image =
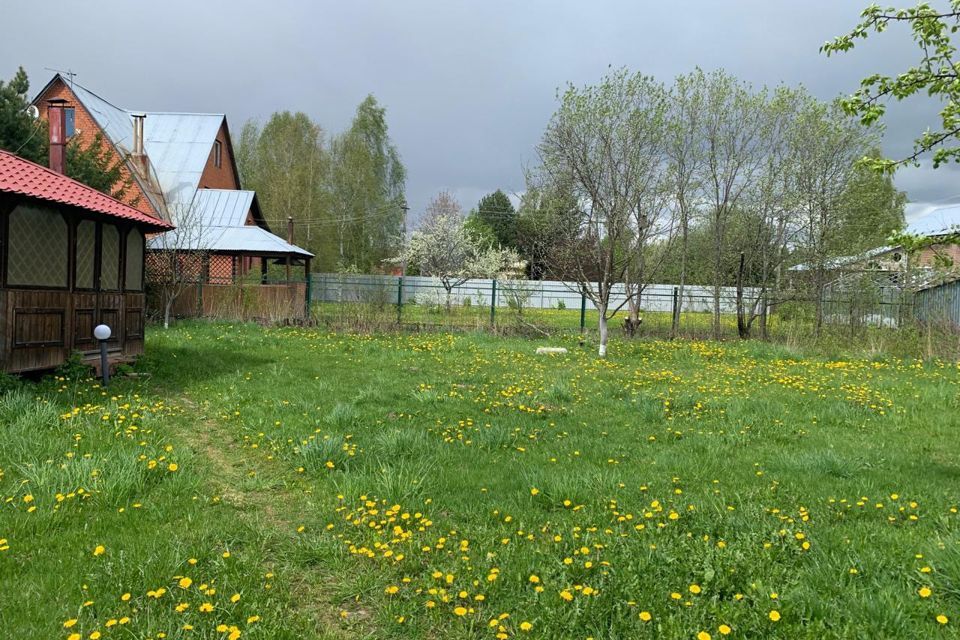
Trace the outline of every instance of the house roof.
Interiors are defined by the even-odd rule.
[[[221,113],[184,113],[128,110],[116,106],[80,84],[73,82],[69,85],[76,96],[103,130],[112,143],[125,155],[131,154],[133,141],[133,114],[140,113],[147,115],[144,125],[144,149],[152,167],[158,184],[167,204],[190,202],[199,186],[199,182],[218,132],[225,119],[225,115]]]
[[[154,250],[207,251],[217,253],[248,253],[256,255],[293,255],[301,257],[313,257],[313,254],[287,242],[266,230],[253,225],[243,226],[215,226],[199,227],[193,237],[189,237],[188,230],[184,228],[184,234],[179,234],[175,231],[148,239],[148,249]]]
[[[0,149],[0,192],[17,194],[51,202],[73,206],[136,224],[157,231],[172,229],[172,225],[141,212],[99,191],[61,174]]]
[[[184,113],[128,110],[117,106],[83,86],[56,74],[35,100],[44,94],[49,86],[59,79],[67,84],[121,155],[129,156],[133,149],[133,114],[144,114],[144,148],[148,161],[151,180],[146,180],[136,171],[131,172],[157,210],[176,225],[181,212],[191,211],[191,218],[196,214],[197,222],[186,226],[205,226],[210,228],[193,240],[195,250],[278,253],[313,256],[308,252],[272,234],[263,218],[254,191],[203,189],[198,187],[220,127],[226,128],[226,119],[223,113]],[[246,225],[247,211],[252,211],[256,227]],[[183,250],[182,242],[172,238],[165,243]],[[164,248],[164,243],[155,239],[151,248]],[[244,229],[226,233],[224,229],[233,225]],[[251,233],[250,228],[260,229]]]
[[[908,222],[906,231],[911,234],[923,236],[933,236],[942,235],[960,229],[960,204],[952,204],[936,208]]]
[[[248,213],[253,206],[256,192],[243,190],[198,189],[192,204],[192,208],[200,224],[204,226],[245,226]],[[176,210],[171,214],[176,221]]]
[[[894,251],[901,248],[898,246],[883,246],[868,250],[860,254],[854,255],[835,257],[824,262],[824,268],[831,270],[838,269],[872,259]],[[800,263],[787,269],[790,271],[806,271],[814,269],[816,265],[804,263]]]

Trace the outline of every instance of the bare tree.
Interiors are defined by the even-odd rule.
[[[151,288],[158,292],[163,312],[164,329],[169,328],[174,303],[187,290],[199,285],[206,279],[210,255],[209,248],[211,229],[205,226],[200,211],[190,203],[175,203],[169,207],[172,219],[176,225],[174,229],[150,239],[146,261],[147,280]]]
[[[748,86],[722,71],[706,75],[698,70],[692,77],[705,85],[701,130],[704,147],[704,158],[700,183],[710,225],[713,233],[714,301],[713,334],[716,339],[721,335],[720,294],[723,283],[723,259],[727,247],[727,228],[742,196],[764,164],[763,129],[765,124],[766,90],[756,93]]]
[[[673,308],[670,337],[677,336],[680,324],[680,314],[686,281],[690,223],[696,212],[696,201],[700,190],[701,164],[703,160],[703,149],[701,143],[700,118],[703,107],[705,77],[701,72],[677,78],[669,96],[670,104],[666,133],[667,180],[672,192],[671,203],[678,226],[680,261],[679,280],[677,289],[679,303]]]
[[[567,87],[538,147],[541,162],[534,185],[549,192],[569,194],[571,206],[560,212],[564,232],[550,257],[549,268],[573,277],[582,292],[599,311],[600,357],[607,356],[608,321],[628,300],[612,306],[611,297],[614,285],[624,281],[630,265],[635,263],[638,254],[636,219],[638,208],[649,200],[647,190],[655,187],[660,169],[666,99],[663,87],[649,77],[620,70],[604,78],[598,86]]]

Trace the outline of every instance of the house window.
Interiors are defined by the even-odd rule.
[[[220,141],[216,140],[214,144],[214,163],[217,168],[220,168],[222,163],[222,145]]]
[[[114,225],[103,224],[101,234],[100,290],[117,290],[119,286],[120,260],[120,235],[118,230]]]
[[[9,221],[7,283],[14,286],[28,286],[66,288],[68,283],[68,227],[63,217],[57,210],[19,205],[10,214]]]
[[[89,220],[83,220],[77,224],[75,261],[76,265],[75,278],[75,287],[79,289],[94,289],[95,263],[96,223]]]
[[[65,136],[68,138],[72,137],[75,133],[75,108],[71,107],[66,107],[64,110],[66,127],[65,125]]]
[[[127,233],[126,245],[125,284],[125,290],[132,291],[142,291],[144,239],[142,234],[136,229],[132,229]]]

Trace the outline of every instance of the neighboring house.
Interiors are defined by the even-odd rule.
[[[51,169],[41,166],[0,150],[0,369],[10,373],[53,368],[65,362],[72,352],[80,352],[85,359],[94,361],[99,348],[92,331],[97,324],[109,325],[112,331],[107,350],[112,362],[129,361],[144,351],[144,263],[146,234],[170,230],[171,225],[63,175],[65,118],[62,106],[56,103],[51,105]]]
[[[287,280],[292,266],[302,266],[305,282],[312,254],[292,243],[292,225],[288,225],[288,239],[273,235],[264,218],[254,192],[241,189],[226,117],[222,114],[151,112],[132,111],[118,107],[79,84],[58,74],[37,94],[34,104],[45,114],[47,102],[54,99],[64,100],[68,136],[78,137],[83,144],[90,144],[98,133],[102,134],[104,144],[113,158],[124,161],[124,180],[131,184],[124,197],[127,203],[148,215],[177,225],[198,227],[196,250],[205,254],[203,283],[223,284],[233,282],[251,271],[260,272],[262,282],[267,280],[269,262],[285,265]],[[150,239],[147,249],[161,251],[169,248],[161,235]]]

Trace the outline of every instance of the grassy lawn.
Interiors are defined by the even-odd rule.
[[[347,335],[308,329],[186,323],[148,333],[148,356],[136,367],[150,378],[120,379],[106,391],[77,374],[20,386],[0,396],[0,637],[17,638],[561,638],[960,638],[960,371],[956,363],[888,359],[827,361],[761,343],[614,341],[605,362],[571,335],[550,341],[571,348],[567,356],[535,356],[540,340],[462,334]]]

